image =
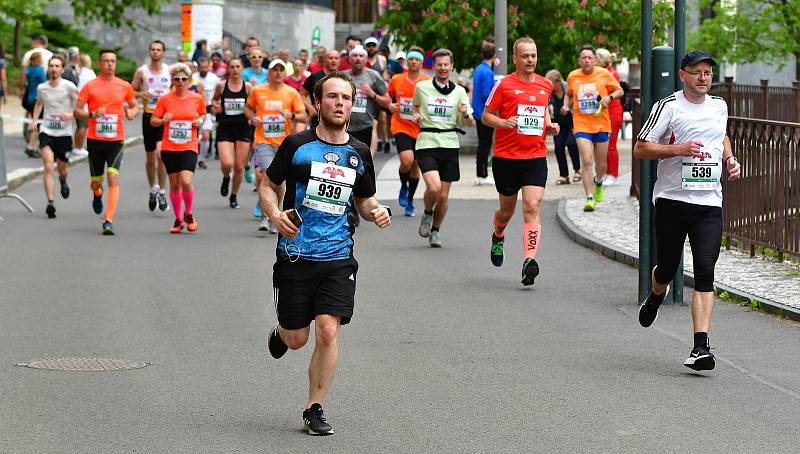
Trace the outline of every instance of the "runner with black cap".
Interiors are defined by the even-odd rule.
[[[715,363],[708,338],[714,301],[714,271],[721,244],[722,230],[722,187],[720,181],[725,167],[728,181],[737,179],[741,173],[741,166],[733,155],[730,141],[726,134],[728,112],[726,102],[722,98],[708,95],[711,86],[715,61],[708,52],[692,51],[683,57],[679,74],[684,85],[683,89],[657,102],[637,138],[633,154],[640,159],[659,159],[657,175],[653,196],[655,207],[656,249],[656,266],[652,269],[651,292],[639,309],[639,322],[644,327],[650,326],[657,317],[659,308],[669,289],[669,283],[677,270],[687,235],[692,249],[695,283],[691,312],[693,321],[694,347],[684,365],[697,371],[714,369]]]

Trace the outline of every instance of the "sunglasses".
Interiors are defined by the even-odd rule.
[[[261,59],[265,58],[263,56],[259,56],[255,55],[256,56],[249,56],[250,59]]]
[[[189,80],[187,77],[174,77],[173,80],[176,81],[185,82]]]

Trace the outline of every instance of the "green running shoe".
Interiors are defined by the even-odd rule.
[[[499,267],[503,264],[504,256],[504,238],[499,238],[492,232],[491,244],[490,257],[491,261],[494,266]]]

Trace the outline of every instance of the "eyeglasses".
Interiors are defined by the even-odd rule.
[[[265,58],[263,56],[253,55],[254,56],[249,56],[250,59],[261,59]]]
[[[174,77],[173,80],[176,81],[185,82],[189,80],[187,77]]]
[[[707,71],[704,72],[700,71],[690,71],[684,70],[684,73],[689,74],[695,77],[699,77],[702,76],[708,79],[713,77],[713,72]]]

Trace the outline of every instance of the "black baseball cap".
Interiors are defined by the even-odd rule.
[[[716,66],[718,64],[716,62],[708,52],[698,50],[694,50],[687,53],[683,58],[681,62],[681,69],[683,69],[687,66],[691,66],[696,64],[702,61],[708,61],[712,66]]]

